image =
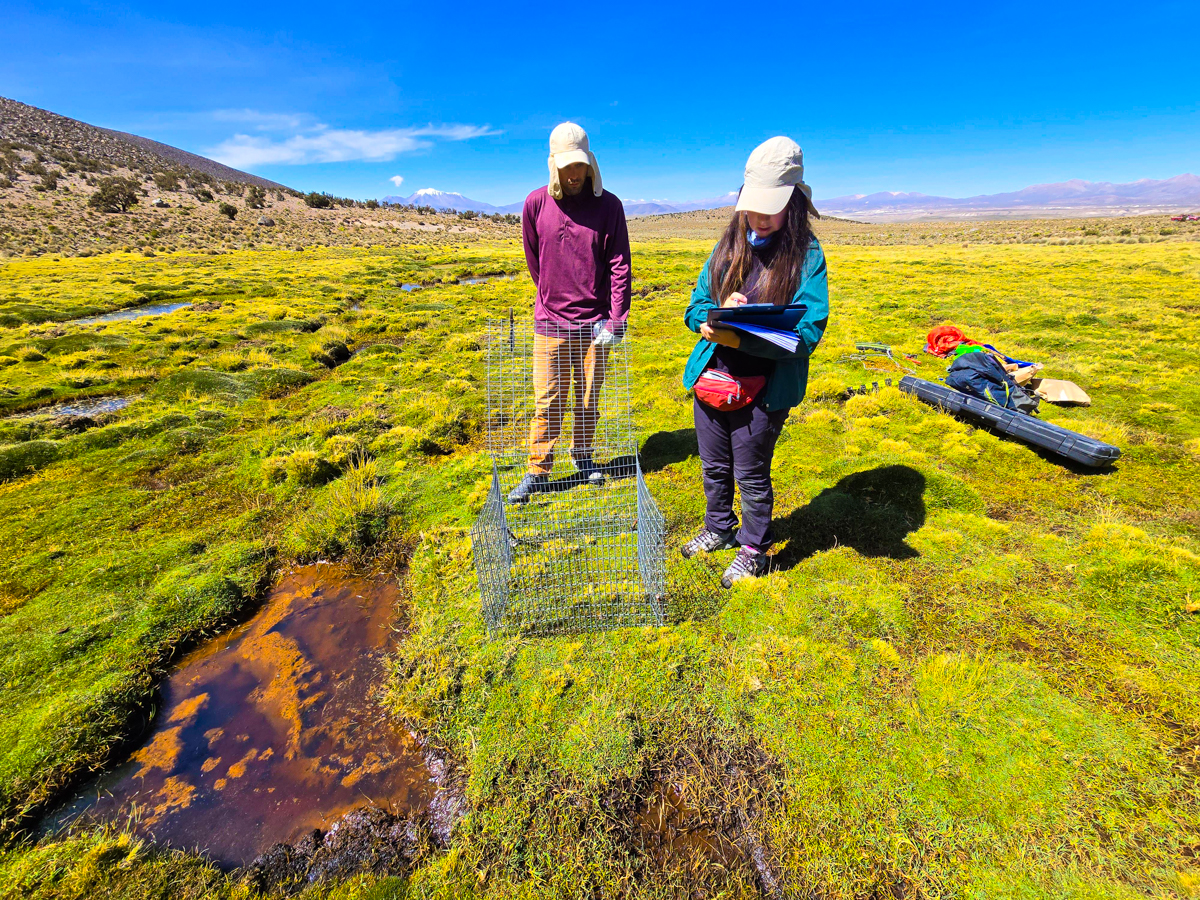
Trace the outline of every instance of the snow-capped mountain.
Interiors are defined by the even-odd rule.
[[[423,188],[407,197],[390,196],[382,198],[387,203],[415,206],[427,206],[442,210],[473,211],[483,213],[520,213],[523,204],[519,202],[500,207],[480,201],[473,200],[455,192],[447,192],[431,188]]]

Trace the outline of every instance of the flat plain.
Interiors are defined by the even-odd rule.
[[[172,659],[248,613],[287,566],[323,558],[399,572],[407,605],[381,705],[453,762],[467,805],[447,847],[417,858],[402,876],[357,873],[296,887],[302,897],[1200,897],[1200,516],[1195,485],[1200,474],[1200,242],[1160,220],[1110,221],[1114,234],[1086,234],[1090,222],[910,226],[821,224],[830,273],[832,314],[804,403],[793,411],[775,459],[779,543],[773,574],[702,604],[670,603],[670,625],[577,636],[489,635],[482,623],[468,531],[487,491],[481,339],[487,320],[529,312],[533,290],[512,233],[473,232],[458,243],[166,251],[7,259],[0,266],[0,677],[0,813],[9,842],[0,853],[0,897],[254,897],[262,892],[239,871],[223,872],[196,855],[160,848],[117,825],[31,839],[38,813],[141,732]],[[631,381],[643,466],[677,546],[699,526],[704,502],[682,366],[694,342],[681,316],[720,217],[636,221]],[[889,342],[902,366],[935,380],[946,364],[920,352],[927,330],[946,322],[1086,388],[1090,408],[1043,407],[1042,418],[1119,445],[1123,457],[1108,471],[1082,471],[926,407],[886,385],[903,375],[899,365],[852,358],[856,340]],[[669,805],[732,852],[647,843],[648,821]],[[82,325],[71,320],[152,304],[191,304],[161,315]],[[131,402],[81,419],[54,407],[110,397]],[[463,285],[457,279],[500,272],[516,279]]]

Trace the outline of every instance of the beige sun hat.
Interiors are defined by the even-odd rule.
[[[810,214],[820,217],[812,201],[812,190],[803,180],[804,171],[802,150],[796,142],[784,136],[776,136],[762,143],[750,154],[745,167],[744,181],[735,210],[774,215],[785,208],[796,188],[805,196]]]
[[[564,122],[554,128],[550,136],[549,179],[548,192],[554,199],[562,199],[563,192],[558,173],[559,169],[575,163],[586,163],[590,168],[594,195],[600,197],[603,192],[601,176],[595,157],[590,151],[588,135],[580,125],[569,122]]]

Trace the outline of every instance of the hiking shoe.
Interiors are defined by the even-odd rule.
[[[704,528],[699,534],[681,547],[681,553],[684,558],[693,558],[697,553],[729,549],[738,545],[733,531],[717,533]]]
[[[542,474],[526,474],[508,495],[508,502],[515,504],[522,504],[528,502],[532,494],[546,490],[549,483],[549,476]]]
[[[585,480],[588,484],[597,485],[603,483],[605,476],[603,468],[596,464],[590,457],[574,461],[577,470],[576,478],[580,480]]]
[[[734,582],[749,578],[756,578],[766,573],[769,565],[767,556],[748,547],[741,547],[733,561],[726,570],[722,578],[721,583],[724,588],[731,588]]]

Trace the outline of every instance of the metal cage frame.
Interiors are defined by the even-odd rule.
[[[492,460],[491,484],[471,535],[484,621],[490,631],[513,630],[541,633],[592,631],[631,625],[660,625],[666,622],[666,524],[643,478],[630,409],[628,332],[615,345],[598,347],[591,326],[517,321],[511,318],[487,323],[484,341],[487,376],[487,447]],[[532,468],[547,477],[525,503],[511,500],[510,493]]]

